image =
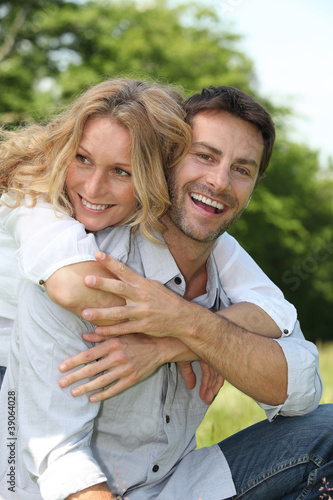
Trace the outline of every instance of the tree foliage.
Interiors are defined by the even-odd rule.
[[[303,329],[309,339],[332,339],[333,335],[329,327],[333,300],[332,176],[324,174],[318,163],[318,155],[306,146],[289,142],[283,124],[287,110],[277,108],[270,102],[257,95],[255,74],[251,60],[239,48],[240,35],[231,31],[214,10],[192,3],[171,7],[163,0],[147,3],[131,1],[98,0],[94,1],[30,0],[24,3],[18,0],[0,2],[0,121],[12,127],[25,120],[42,118],[69,101],[87,86],[107,77],[124,76],[154,79],[182,85],[188,94],[210,85],[233,85],[256,96],[272,113],[277,125],[278,137],[273,158],[265,179],[261,181],[246,212],[231,231],[271,278],[282,288],[287,298],[297,306]]]

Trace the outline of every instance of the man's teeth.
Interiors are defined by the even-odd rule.
[[[95,210],[104,210],[111,206],[112,205],[97,205],[89,203],[88,201],[83,198],[81,198],[83,205],[90,209]]]
[[[191,193],[191,197],[194,199],[211,206],[220,210],[222,210],[224,209],[224,205],[223,204],[204,196],[195,193]]]

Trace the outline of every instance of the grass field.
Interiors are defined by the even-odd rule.
[[[197,437],[198,447],[208,446],[213,443],[219,442],[234,433],[265,418],[265,414],[255,402],[227,383],[226,383],[210,408],[197,432]],[[324,386],[324,391],[321,403],[333,403],[333,343],[327,343],[322,346],[318,346],[320,354],[320,370]]]

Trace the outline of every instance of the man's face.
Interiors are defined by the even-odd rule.
[[[192,125],[192,143],[189,153],[174,167],[169,172],[168,180],[171,204],[167,216],[175,226],[192,239],[201,242],[212,242],[232,225],[239,218],[249,201],[257,180],[263,149],[263,140],[260,132],[255,125],[238,118],[224,111],[206,111],[198,113],[194,118]]]

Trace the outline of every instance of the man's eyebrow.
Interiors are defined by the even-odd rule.
[[[251,166],[257,169],[258,167],[258,163],[253,159],[240,158],[236,160],[237,163],[242,165],[246,165],[251,167]]]
[[[192,147],[202,147],[214,154],[218,155],[219,156],[223,156],[223,155],[222,151],[209,144],[205,142],[194,142],[193,144],[192,142]]]
[[[210,152],[221,157],[223,157],[223,151],[205,142],[195,142],[191,144],[193,148],[201,147]],[[257,169],[259,168],[257,163],[254,159],[248,158],[239,158],[234,161],[242,165],[246,165]]]

